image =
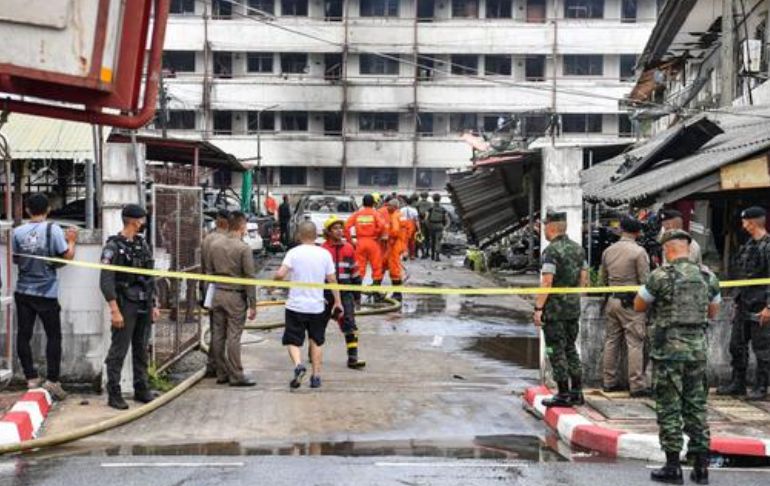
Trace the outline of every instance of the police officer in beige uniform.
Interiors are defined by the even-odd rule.
[[[644,348],[646,336],[646,314],[633,310],[634,292],[610,294],[605,307],[606,325],[604,343],[603,370],[603,390],[609,392],[622,390],[618,383],[618,361],[623,339],[626,343],[628,360],[628,378],[631,396],[638,397],[648,396],[649,392],[644,371]],[[642,229],[641,223],[630,217],[624,217],[621,221],[621,239],[606,249],[602,255],[600,274],[601,281],[611,286],[636,286],[645,283],[650,271],[650,260],[644,248],[636,242]]]
[[[213,322],[212,344],[210,351],[213,355],[216,367],[217,384],[229,383],[230,386],[255,386],[256,382],[246,377],[242,368],[240,343],[248,311],[248,318],[253,320],[256,315],[256,288],[252,285],[247,286],[217,283],[211,307],[211,318]],[[229,233],[227,237],[216,240],[208,250],[211,274],[221,276],[253,278],[255,270],[252,252],[248,245],[241,240],[246,232],[246,215],[238,210],[229,215]]]
[[[684,230],[683,214],[679,211],[674,209],[665,209],[661,211],[660,216],[662,224],[661,235],[665,232],[675,230]],[[702,265],[702,252],[698,242],[692,239],[689,246],[689,261],[698,265]],[[668,263],[665,259],[665,254],[663,254],[663,262]]]
[[[226,208],[218,210],[215,222],[216,226],[214,230],[208,233],[204,238],[201,245],[201,268],[203,274],[211,274],[211,260],[210,249],[213,244],[220,239],[227,237],[229,232],[229,212]],[[213,353],[209,353],[206,369],[206,377],[211,378],[216,376],[216,365],[214,359]],[[209,285],[214,285],[207,282],[202,282],[200,287],[203,298],[205,301],[206,291]],[[210,315],[209,324],[209,335],[213,338],[213,320]]]

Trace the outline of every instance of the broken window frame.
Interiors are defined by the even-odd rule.
[[[583,113],[581,114],[562,114],[561,116],[562,134],[592,134],[603,133],[603,114],[587,113]]]
[[[621,54],[619,57],[619,64],[620,82],[633,82],[636,77],[636,73],[635,69],[637,61],[637,55],[633,54]]]
[[[397,60],[380,56],[375,54],[359,54],[359,74],[362,75],[389,76],[398,76],[400,71],[400,64]],[[398,57],[398,54],[388,54],[388,56],[394,57]]]
[[[247,133],[251,135],[252,134],[268,132],[275,132],[275,126],[276,112],[272,111],[247,111]]]
[[[307,53],[297,52],[280,53],[280,67],[282,75],[291,74],[307,74],[309,69],[309,56]]]
[[[170,130],[196,130],[196,110],[168,110],[168,115],[166,123],[166,128]]]
[[[474,76],[478,75],[479,65],[479,56],[474,54],[452,54],[450,57],[451,69],[451,74],[461,76]]]
[[[604,75],[604,56],[601,54],[565,54],[562,58],[562,67],[564,76],[587,76],[600,77]]]
[[[307,132],[309,123],[309,115],[307,111],[285,111],[281,113],[281,132]]]
[[[279,169],[279,179],[281,185],[296,186],[307,186],[307,167],[301,166],[281,166]]]
[[[451,0],[451,18],[479,18],[479,8],[480,0]]]
[[[525,80],[532,82],[542,82],[546,80],[546,55],[529,55],[525,57],[524,65],[525,63]],[[536,69],[536,73],[531,73],[530,68],[534,70]]]
[[[308,17],[309,4],[308,0],[281,0],[281,16],[300,17]]]
[[[360,167],[358,170],[358,182],[359,186],[372,187],[394,187],[398,186],[399,172],[397,168],[393,167]]]
[[[370,17],[393,18],[399,16],[399,0],[359,0],[360,17]]]
[[[247,72],[251,74],[273,74],[274,66],[274,53],[270,52],[247,52]]]
[[[359,113],[358,117],[359,123],[359,132],[390,133],[397,133],[399,130],[399,114],[394,112],[373,112],[369,113]]]
[[[564,0],[564,19],[604,19],[605,4],[605,0]]]
[[[513,68],[512,55],[484,55],[484,76],[511,76]]]
[[[229,110],[213,110],[212,119],[212,130],[214,135],[233,135],[233,111]]]
[[[164,71],[167,70],[173,74],[182,73],[192,73],[196,72],[196,53],[193,51],[168,50],[163,52],[162,57],[162,67]]]
[[[172,15],[195,15],[195,0],[170,0],[169,13]]]
[[[262,12],[272,15],[275,15],[275,0],[248,0],[247,5],[246,14],[254,16],[262,16]]]

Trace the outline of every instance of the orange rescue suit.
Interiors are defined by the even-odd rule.
[[[377,210],[365,206],[352,214],[345,223],[345,236],[348,241],[352,241],[351,236],[351,228],[355,228],[356,240],[355,257],[359,272],[362,277],[366,275],[367,264],[372,267],[372,280],[381,281],[383,277],[382,251],[379,240],[385,231],[385,224]]]
[[[402,243],[401,216],[401,212],[397,209],[391,213],[388,212],[389,223],[388,230],[388,239],[387,250],[385,256],[385,264],[390,275],[391,282],[400,282],[401,278],[401,255],[403,251]]]

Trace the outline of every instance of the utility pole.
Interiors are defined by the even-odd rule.
[[[722,107],[731,106],[733,101],[736,97],[736,80],[735,29],[733,0],[722,0],[723,7],[721,28],[722,32],[721,37],[722,44],[721,51],[721,87],[720,104]]]
[[[162,133],[162,138],[167,138],[168,112],[168,98],[165,85],[165,79],[161,71],[159,86],[160,117],[160,121]]]
[[[257,170],[256,174],[257,192],[257,201],[256,214],[261,215],[261,162],[262,158],[261,151],[261,114],[265,111],[277,108],[280,105],[272,105],[257,111],[257,133],[256,131],[257,139]]]
[[[765,29],[763,43],[763,53],[766,65],[766,69],[768,74],[770,74],[770,0],[765,0],[765,8],[766,12]]]

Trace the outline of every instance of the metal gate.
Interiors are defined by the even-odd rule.
[[[201,258],[200,251],[203,227],[202,200],[202,188],[163,185],[155,184],[152,189],[151,231],[156,269],[192,273],[200,271]],[[201,317],[197,302],[197,281],[184,279],[157,278],[156,287],[162,315],[153,327],[152,360],[157,369],[165,368],[188,350],[195,346],[200,338],[201,324]]]

